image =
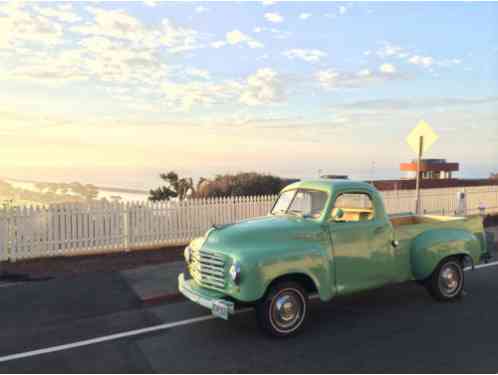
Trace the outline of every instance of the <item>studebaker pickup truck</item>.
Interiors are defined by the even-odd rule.
[[[439,301],[451,301],[461,296],[464,285],[464,268],[486,260],[488,256],[482,221],[480,216],[465,217],[419,216],[409,214],[387,216],[381,195],[371,184],[346,180],[319,180],[297,182],[283,189],[268,216],[244,220],[237,223],[209,228],[204,236],[193,240],[184,251],[187,270],[178,277],[180,292],[189,299],[211,310],[214,315],[227,319],[234,310],[235,304],[254,304],[260,327],[273,336],[288,336],[301,330],[308,315],[308,296],[317,293],[321,301],[328,301],[338,296],[380,287],[388,284],[415,281],[426,287],[432,296]]]

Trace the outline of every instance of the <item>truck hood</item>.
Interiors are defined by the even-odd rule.
[[[270,242],[275,242],[288,241],[295,237],[296,239],[314,232],[320,231],[320,226],[316,221],[288,215],[272,215],[263,217],[247,219],[234,224],[230,224],[217,227],[213,227],[207,232],[203,247],[207,249],[233,255],[242,251],[248,251],[251,249],[259,249],[270,246]]]

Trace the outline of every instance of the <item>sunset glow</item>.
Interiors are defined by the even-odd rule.
[[[417,4],[277,2],[268,6],[260,2],[222,3],[147,2],[52,3],[0,3],[0,176],[30,179],[79,179],[93,183],[142,188],[153,187],[160,171],[173,170],[196,177],[221,173],[253,170],[291,177],[315,177],[317,169],[364,178],[399,177],[399,163],[414,157],[403,141],[411,128],[424,118],[441,137],[428,156],[442,157],[461,162],[463,177],[488,177],[498,158],[498,3],[421,3]]]

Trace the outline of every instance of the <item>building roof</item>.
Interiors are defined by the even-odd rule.
[[[420,172],[433,171],[459,171],[459,163],[448,162],[444,159],[422,159],[420,165]],[[400,163],[400,171],[417,171],[417,160],[413,160],[408,163]]]
[[[498,180],[488,179],[421,179],[421,188],[425,189],[438,188],[450,188],[493,185],[498,185]],[[379,180],[373,181],[374,186],[379,190],[383,191],[390,190],[408,190],[416,188],[416,179],[410,179],[408,180]]]

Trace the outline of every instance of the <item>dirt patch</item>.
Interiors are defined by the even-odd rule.
[[[149,265],[179,261],[183,259],[183,252],[184,246],[178,246],[176,247],[168,247],[156,249],[95,255],[76,256],[68,257],[56,257],[9,262],[4,262],[0,263],[0,279],[4,278],[8,279],[16,276],[25,279],[39,279],[74,275],[86,272],[108,272],[119,271]]]

